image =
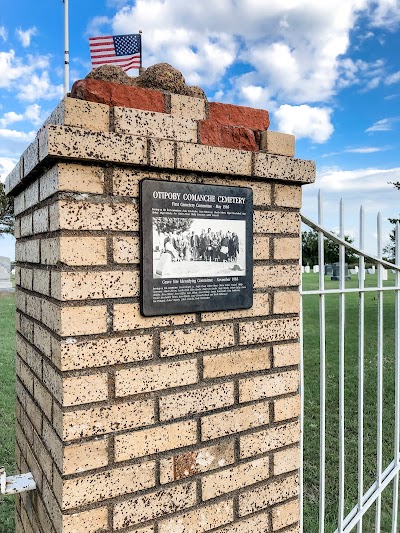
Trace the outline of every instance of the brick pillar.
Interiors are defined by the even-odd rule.
[[[79,92],[97,103],[71,98],[62,100],[7,180],[7,191],[15,197],[17,252],[17,461],[20,472],[32,471],[38,489],[17,499],[17,533],[76,533],[101,531],[192,532],[215,530],[226,532],[298,531],[299,455],[299,268],[301,184],[314,181],[315,164],[294,158],[294,138],[266,131],[269,123],[267,112],[220,104],[206,104],[203,100],[130,87],[121,97],[118,86],[94,80],[78,84]],[[145,318],[139,312],[139,248],[138,183],[142,177],[252,187],[254,194],[254,305],[251,309]],[[107,95],[98,96],[99,83]]]

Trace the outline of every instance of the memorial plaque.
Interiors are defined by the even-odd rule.
[[[141,313],[146,316],[248,308],[252,306],[253,296],[253,201],[251,188],[184,183],[145,179],[140,182],[141,254]]]

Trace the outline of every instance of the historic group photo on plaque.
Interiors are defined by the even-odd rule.
[[[141,310],[143,315],[149,316],[178,313],[248,308],[252,306],[252,274],[253,234],[252,221],[253,211],[252,192],[251,188],[185,183],[145,179],[140,184],[141,254]]]

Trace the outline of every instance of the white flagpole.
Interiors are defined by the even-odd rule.
[[[68,8],[68,0],[63,0],[64,6],[64,95],[66,96],[69,91],[69,31]]]

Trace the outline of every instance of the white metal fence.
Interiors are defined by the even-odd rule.
[[[309,421],[304,413],[304,394],[308,394],[305,388],[304,374],[307,370],[307,348],[304,344],[304,330],[307,318],[304,313],[305,299],[311,297],[318,299],[319,317],[319,332],[315,331],[314,335],[319,335],[319,418],[316,423],[319,427],[319,456],[316,460],[319,471],[318,490],[319,494],[318,513],[314,526],[306,525],[302,514],[301,531],[333,533],[332,521],[326,526],[327,507],[333,505],[326,501],[326,493],[332,474],[331,466],[327,472],[326,465],[332,444],[327,445],[326,434],[327,430],[326,421],[332,410],[338,419],[337,450],[337,497],[335,501],[336,531],[340,533],[353,531],[362,532],[398,532],[398,513],[400,456],[400,347],[399,324],[400,294],[400,240],[399,223],[396,227],[395,266],[382,259],[382,230],[381,215],[377,217],[377,256],[364,252],[364,211],[360,209],[359,232],[359,246],[355,247],[344,240],[344,209],[341,201],[339,211],[340,231],[338,236],[323,227],[323,201],[319,193],[318,222],[313,222],[302,214],[302,223],[318,232],[318,286],[305,289],[301,287],[302,301],[301,375],[302,415],[301,429],[303,454],[310,442],[304,436]],[[387,419],[384,409],[384,372],[386,368],[384,345],[384,294],[391,291],[394,308],[393,364],[391,370],[394,383],[393,413],[391,431],[392,460],[387,461],[387,452],[383,458],[383,433],[387,428],[383,421]],[[357,359],[356,379],[354,385],[356,397],[356,427],[348,427],[345,414],[346,401],[345,374],[345,350],[349,335],[358,335],[358,340],[352,343],[358,353],[353,356]],[[370,365],[374,365],[373,371],[376,387],[373,392],[376,409],[374,424],[374,457],[365,455],[366,442],[371,448],[370,435],[367,443],[364,428],[366,420],[371,414],[364,411],[365,402],[371,391],[365,389],[365,371],[371,372]],[[338,316],[336,347],[334,353],[327,354],[326,315],[326,299],[337,294]],[[332,240],[339,245],[339,281],[333,284],[325,275],[324,239]],[[346,298],[354,298],[355,292],[358,296],[358,331],[349,332],[346,328]],[[345,269],[345,249],[350,249],[358,258],[357,283],[346,282]],[[327,358],[336,358],[337,373],[334,377],[337,390],[338,405],[334,404],[331,397],[327,398],[327,380],[332,381],[332,376],[327,374]],[[376,328],[376,359],[365,359],[366,336],[372,328]],[[385,526],[382,526],[382,493],[389,487],[392,494],[389,525],[385,515]],[[365,297],[376,300],[376,323],[365,322]],[[306,475],[308,464],[301,464],[301,509],[307,504],[308,492]],[[348,452],[349,436],[353,437],[353,451],[357,440],[354,462],[357,461],[356,470],[349,473],[350,480],[347,476],[346,464],[352,459]],[[365,283],[366,262],[377,265],[377,284]],[[364,516],[371,507],[375,507],[372,525],[371,520],[363,527]],[[392,284],[384,283],[385,268],[391,272]],[[349,484],[357,485],[356,494],[351,502]],[[369,473],[367,485],[365,477],[366,469]],[[386,504],[385,513],[389,513]],[[373,482],[369,483],[372,475]]]

